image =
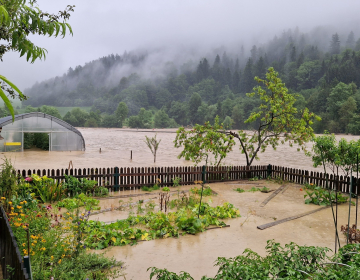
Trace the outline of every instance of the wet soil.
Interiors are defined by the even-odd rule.
[[[282,185],[261,179],[260,181],[245,181],[210,184],[211,188],[219,194],[211,197],[213,207],[228,201],[238,208],[242,217],[225,221],[230,227],[211,230],[193,235],[187,235],[176,238],[172,238],[142,242],[134,246],[116,247],[111,247],[102,251],[108,256],[113,256],[119,260],[125,261],[126,265],[127,279],[149,279],[148,267],[166,268],[171,271],[178,272],[183,270],[188,272],[196,279],[200,279],[202,275],[215,276],[217,269],[213,264],[217,257],[234,257],[240,254],[248,247],[262,255],[266,254],[265,248],[267,240],[274,239],[283,245],[292,242],[303,245],[325,246],[334,250],[335,230],[332,215],[331,208],[326,209],[298,219],[286,222],[264,230],[258,230],[257,226],[320,208],[320,206],[304,204],[304,196],[305,192],[300,190],[301,186],[291,183],[281,192],[271,200],[263,208],[259,205],[273,193],[248,192],[253,187],[267,187],[274,191]],[[92,216],[91,219],[97,219],[105,221],[112,221],[117,219],[126,218],[127,214],[120,211],[113,211],[98,215]],[[338,206],[338,227],[347,224],[348,210],[348,204]],[[108,207],[115,199],[101,199],[101,206]],[[351,209],[351,221],[355,223],[355,208],[354,205]],[[237,188],[241,188],[247,191],[240,194],[233,190]],[[344,246],[345,238],[340,232],[340,242]],[[139,199],[147,199],[150,197],[141,195]],[[122,198],[125,203],[130,198]],[[190,186],[180,187],[188,190]],[[122,193],[127,194],[129,190]],[[132,202],[136,201],[133,197]]]

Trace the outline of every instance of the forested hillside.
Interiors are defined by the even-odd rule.
[[[330,34],[321,29],[316,29],[312,33],[304,34],[297,29],[284,32],[266,44],[254,45],[247,52],[242,46],[235,52],[226,51],[225,46],[195,61],[185,61],[181,64],[170,62],[160,66],[153,61],[153,67],[148,62],[151,53],[126,53],[122,55],[111,55],[69,70],[62,77],[58,77],[36,84],[24,93],[30,98],[22,104],[28,106],[27,111],[40,110],[35,108],[43,105],[56,106],[92,106],[91,112],[87,113],[80,109],[75,109],[64,116],[64,120],[76,126],[93,126],[120,127],[124,125],[132,127],[174,127],[178,125],[190,125],[213,120],[216,115],[230,128],[248,128],[244,122],[250,114],[259,104],[258,100],[245,96],[255,85],[254,76],[264,77],[268,67],[273,66],[279,73],[281,78],[291,92],[298,95],[296,106],[301,111],[305,106],[320,116],[323,120],[314,124],[315,131],[320,133],[326,130],[330,132],[360,134],[360,41],[356,39],[353,31],[346,34]]]

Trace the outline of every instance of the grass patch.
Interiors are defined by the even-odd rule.
[[[155,190],[159,190],[161,188],[157,185],[155,185],[151,187],[147,186],[143,186],[142,185],[141,190],[144,191],[150,192]]]

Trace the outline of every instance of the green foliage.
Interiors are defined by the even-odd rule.
[[[49,137],[48,133],[24,133],[24,149],[29,149],[34,147],[39,148],[43,150],[49,150]]]
[[[197,213],[199,208],[198,204],[188,205],[181,207],[175,212],[166,213],[160,212],[149,212],[142,216],[138,215],[136,216],[130,215],[126,220],[120,220],[111,224],[107,224],[97,221],[89,221],[85,230],[85,245],[90,248],[97,249],[102,249],[111,246],[123,246],[129,244],[134,244],[139,240],[150,240],[158,238],[178,237],[180,233],[185,234],[195,234],[203,231],[211,225],[220,226],[225,226],[225,223],[219,220],[220,219],[240,217],[239,212],[232,204],[225,203],[221,206],[211,207],[208,203],[203,203],[199,219]],[[134,227],[139,224],[145,226],[140,228]]]
[[[123,123],[127,116],[129,111],[127,106],[126,103],[122,102],[120,102],[115,112],[116,118],[117,118],[119,123],[119,127],[122,127]]]
[[[247,191],[250,192],[255,192],[259,191],[265,193],[271,192],[270,191],[270,189],[265,186],[262,188],[253,187],[249,190]],[[233,190],[236,191],[240,193],[247,192],[243,189],[239,188]]]
[[[109,191],[105,188],[97,186],[97,181],[93,180],[89,180],[85,178],[82,178],[78,179],[72,176],[65,175],[65,179],[63,183],[62,183],[64,188],[66,189],[66,192],[71,194],[72,195],[83,193],[91,193],[95,192],[96,196],[97,195],[102,192],[107,193]]]
[[[177,187],[180,186],[181,178],[182,177],[174,177],[176,178],[172,178],[173,183],[173,187]]]
[[[161,280],[193,280],[195,279],[191,277],[189,273],[182,271],[181,271],[178,276],[176,273],[172,272],[170,272],[166,269],[159,269],[155,267],[151,267],[147,269],[148,272],[151,268],[150,279],[150,280],[153,279],[154,276],[156,276],[156,279]]]
[[[82,193],[76,198],[66,198],[56,203],[57,207],[63,207],[69,209],[67,210],[72,210],[81,207],[85,206],[85,210],[99,210],[102,208],[98,206],[100,202],[100,201],[91,197],[86,196],[86,195]]]
[[[262,84],[266,87],[258,86],[254,88],[254,92],[247,94],[250,98],[258,95],[262,102],[258,109],[252,112],[249,117],[244,123],[256,122],[257,129],[251,134],[245,131],[241,130],[237,133],[229,133],[240,141],[240,150],[245,154],[247,167],[251,165],[254,159],[258,159],[258,152],[264,152],[269,145],[275,149],[281,143],[289,141],[290,146],[297,143],[300,151],[300,148],[306,152],[306,142],[310,141],[314,135],[313,130],[311,126],[314,119],[320,119],[314,113],[310,113],[306,107],[301,113],[301,117],[297,117],[299,112],[294,106],[296,99],[294,95],[288,93],[288,90],[280,78],[278,78],[278,74],[271,66],[266,74],[266,79],[254,78],[257,82]]]
[[[182,157],[190,159],[196,164],[200,163],[204,159],[207,165],[210,153],[215,158],[210,160],[210,164],[213,159],[215,164],[217,167],[232,149],[232,147],[235,143],[232,136],[229,136],[222,132],[223,127],[219,122],[219,118],[216,116],[214,125],[212,125],[208,122],[203,125],[195,125],[192,130],[188,131],[183,127],[179,128],[174,142],[176,148],[184,147],[183,151],[179,154],[178,158],[182,158]]]
[[[213,277],[202,276],[201,280],[247,279],[261,280],[266,279],[307,279],[310,277],[312,279],[356,279],[360,264],[358,254],[351,254],[348,259],[348,262],[342,261],[341,257],[346,253],[350,251],[354,252],[359,245],[348,245],[342,248],[339,253],[330,258],[326,254],[331,250],[328,248],[309,246],[300,246],[294,243],[286,244],[283,248],[279,243],[269,240],[266,247],[267,254],[264,258],[250,249],[246,249],[243,254],[232,258],[219,257],[214,265],[219,268],[217,274]],[[165,269],[159,269],[151,266],[151,277],[155,276],[162,277],[158,279],[193,279],[189,274],[183,271],[178,275]],[[350,266],[325,266],[324,263],[331,262],[341,262]]]
[[[0,174],[0,196],[5,198],[9,200],[10,199],[17,194],[17,177],[15,168],[12,165],[11,160],[5,158],[2,163],[0,167],[1,167]],[[8,205],[5,205],[5,210],[7,209]]]
[[[170,125],[171,124],[170,119],[168,115],[165,111],[161,110],[160,110],[156,112],[154,116],[154,124],[155,128],[168,128]]]
[[[160,188],[157,184],[151,187],[146,186],[142,186],[141,189],[143,191],[148,191],[150,192],[155,190],[159,190]]]
[[[157,135],[156,133],[155,136],[156,137],[147,137],[145,134],[146,141],[144,141],[150,150],[154,157],[154,164],[156,161],[156,157],[157,151],[159,147],[159,145],[161,141],[161,139],[159,140],[156,139]]]
[[[213,193],[212,189],[208,186],[205,186],[203,190],[203,196],[211,196]],[[200,188],[194,187],[190,189],[190,192],[194,194],[200,195],[201,193],[201,189],[203,188]]]
[[[32,184],[33,184],[36,196],[40,198],[41,199],[43,203],[49,202],[51,203],[55,201],[61,200],[65,195],[65,191],[64,187],[59,181],[55,183],[54,179],[48,178],[45,176],[41,177],[36,174],[32,174],[31,176],[32,180]]]
[[[70,16],[69,12],[73,11],[73,6],[68,5],[66,10],[56,15],[42,12],[35,1],[29,0],[4,1],[0,7],[0,24],[2,28],[0,39],[8,45],[0,47],[0,61],[6,52],[11,51],[19,52],[21,57],[26,54],[26,60],[32,63],[37,59],[41,59],[46,57],[46,50],[35,45],[28,37],[31,34],[47,35],[56,37],[60,35],[64,38],[68,30],[72,35],[72,30],[70,25],[66,21]],[[3,89],[9,93],[12,98],[16,97],[14,90],[16,91],[20,100],[27,99],[16,86],[2,75],[0,75],[0,80],[3,80],[0,84],[0,96],[8,108],[14,120],[14,111],[12,106]]]
[[[70,111],[66,113],[63,119],[65,121],[74,126],[79,127],[84,127],[87,120],[91,118],[90,117],[89,113],[82,109],[78,107],[75,107]]]
[[[360,140],[356,141],[352,140],[348,142],[343,137],[337,144],[334,134],[325,134],[327,135],[319,136],[314,138],[313,152],[312,159],[314,167],[323,165],[326,171],[326,167],[330,168],[330,169],[334,175],[339,175],[339,169],[344,172],[347,177],[351,170],[356,171],[357,165],[357,158],[360,153]]]
[[[8,213],[9,222],[15,236],[21,255],[30,255],[33,277],[33,279],[49,279],[54,276],[57,279],[85,279],[108,279],[112,277],[119,277],[122,273],[122,262],[118,262],[113,258],[107,258],[102,254],[86,253],[82,233],[87,226],[87,222],[90,212],[82,213],[70,213],[58,214],[57,209],[53,212],[50,204],[46,207],[26,208],[26,202],[22,201],[18,206],[14,207],[12,211]],[[28,229],[30,234],[30,249],[28,252],[27,233],[25,229]]]
[[[331,191],[324,189],[320,187],[316,187],[311,191],[306,190],[304,191],[308,194],[304,195],[304,198],[308,197],[309,198],[305,200],[305,204],[309,204],[311,203],[317,205],[323,206],[327,206],[331,205],[331,202],[335,204],[336,198],[336,192],[331,190]],[[348,198],[344,196],[339,192],[337,194],[337,203],[341,204],[347,202]]]
[[[169,192],[170,190],[170,188],[168,187],[163,187],[162,190],[163,191]]]

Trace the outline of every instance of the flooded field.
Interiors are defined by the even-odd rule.
[[[233,257],[242,253],[246,247],[264,255],[267,240],[274,239],[284,245],[292,241],[301,245],[312,245],[334,247],[334,227],[330,208],[322,211],[260,231],[257,226],[315,209],[320,206],[304,204],[303,192],[300,187],[292,184],[284,191],[280,193],[264,207],[259,206],[270,194],[255,192],[236,193],[233,189],[240,187],[247,190],[254,186],[276,189],[280,185],[267,181],[245,182],[211,183],[211,188],[219,194],[213,198],[212,206],[216,206],[228,201],[240,210],[241,218],[231,219],[225,221],[230,227],[206,231],[195,235],[187,235],[176,238],[159,239],[140,243],[134,246],[113,247],[100,251],[126,262],[127,279],[149,279],[148,267],[154,266],[176,272],[183,270],[188,272],[196,279],[200,279],[202,275],[214,276],[218,268],[212,266],[218,256]],[[17,169],[48,169],[67,168],[71,160],[74,168],[113,167],[192,166],[192,162],[176,158],[181,150],[174,148],[175,130],[142,130],[91,128],[80,128],[86,143],[86,152],[53,152],[34,150],[16,153],[2,153],[1,157],[10,158]],[[265,165],[270,164],[302,169],[322,171],[322,168],[313,169],[311,158],[285,144],[278,147],[276,151],[269,148],[253,165]],[[145,195],[139,190],[117,192],[114,197],[101,199],[100,205],[102,209],[119,207],[119,199],[125,203],[130,201],[130,198],[120,198],[119,195],[133,195],[132,202],[151,199],[157,200],[157,192]],[[92,216],[91,219],[108,222],[126,218],[128,213],[114,210]],[[144,141],[146,136],[154,136],[156,132],[161,141],[157,157],[157,162],[153,164],[153,156]],[[245,157],[240,152],[238,142],[236,147],[223,162],[224,165],[245,165]],[[347,223],[347,205],[340,205],[339,210],[339,226]],[[343,135],[336,138],[357,139],[359,137]],[[183,186],[181,190],[188,190],[191,186]],[[355,217],[355,207],[352,207],[352,217]],[[131,150],[134,158],[130,159]],[[340,241],[344,244],[344,236]],[[307,147],[312,148],[310,142]]]
[[[212,277],[216,274],[217,270],[213,265],[217,257],[233,257],[241,254],[246,248],[250,248],[261,255],[265,255],[266,240],[273,239],[283,245],[292,242],[302,245],[325,246],[334,250],[335,229],[330,208],[262,230],[257,229],[257,226],[273,222],[285,218],[320,208],[320,206],[304,204],[304,194],[299,185],[291,184],[271,200],[263,207],[259,206],[272,193],[248,192],[253,186],[261,188],[265,186],[273,190],[280,188],[279,184],[264,180],[259,181],[246,181],[219,183],[209,185],[218,195],[211,197],[211,205],[216,206],[228,201],[240,210],[241,218],[224,220],[230,227],[214,229],[193,235],[187,235],[176,238],[158,239],[139,243],[133,246],[111,247],[104,250],[94,252],[104,252],[108,256],[113,256],[118,260],[125,261],[126,267],[127,279],[149,279],[148,267],[166,268],[174,272],[187,271],[197,280],[204,275]],[[109,222],[127,217],[125,212],[113,210],[102,214],[91,216],[91,219]],[[152,198],[157,204],[157,192],[145,194],[143,191],[121,191],[120,195],[140,195],[131,197],[131,203]],[[118,201],[129,202],[130,198],[115,197],[101,199],[102,209],[111,207],[115,207],[119,205]],[[348,204],[339,205],[338,223],[339,228],[347,223],[348,211]],[[351,222],[355,222],[355,207],[351,208]],[[344,235],[340,233],[340,240],[342,246],[346,243]],[[235,188],[243,188],[246,192],[242,193],[234,192]],[[182,186],[181,190],[187,190],[192,186]]]
[[[192,166],[193,162],[176,158],[181,149],[175,148],[173,142],[176,136],[175,129],[144,130],[128,129],[86,128],[79,128],[85,139],[86,147],[86,151],[82,152],[75,151],[67,152],[52,152],[36,150],[26,150],[25,152],[13,153],[1,153],[1,158],[7,157],[11,159],[17,169],[53,169],[67,168],[71,160],[75,168],[107,167],[118,167],[173,166]],[[254,165],[265,165],[269,164],[309,170],[315,170],[322,171],[322,168],[313,169],[311,158],[305,156],[303,152],[297,152],[296,147],[291,148],[287,143],[278,147],[275,152],[271,147],[264,153],[260,155],[260,160],[254,162]],[[225,165],[246,165],[245,157],[239,149],[239,143],[222,163]],[[158,152],[156,164],[153,163],[153,156],[144,141],[146,135],[152,138],[157,132],[157,138],[161,140]],[[343,137],[348,140],[360,138],[357,136],[344,135],[336,137],[339,139]],[[312,144],[308,142],[308,147],[311,148]],[[130,156],[131,150],[133,156],[131,161]]]

